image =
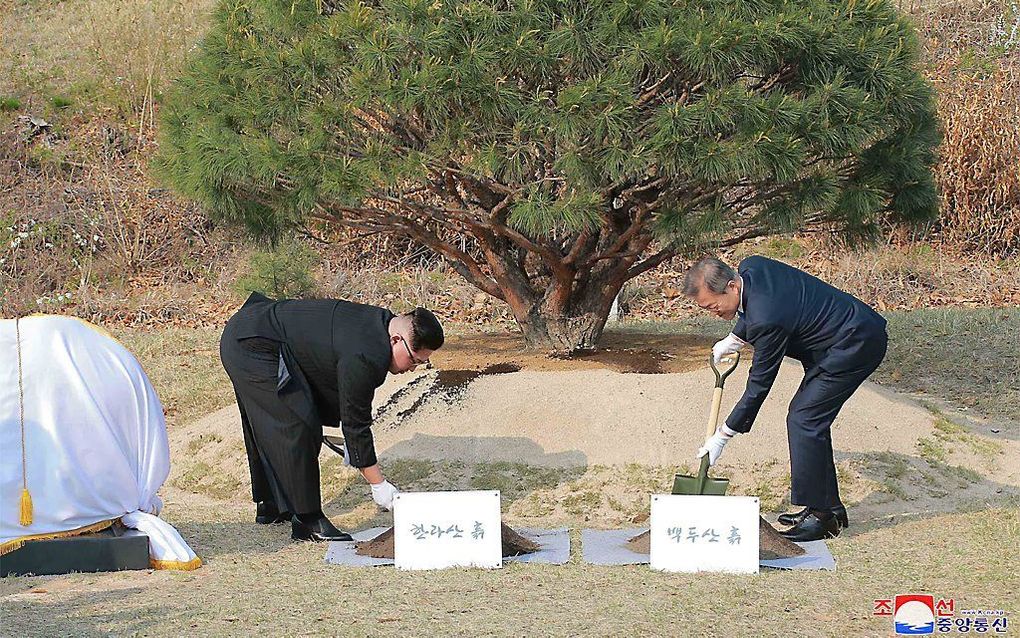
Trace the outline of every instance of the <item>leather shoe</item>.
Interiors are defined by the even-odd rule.
[[[348,534],[336,528],[326,517],[322,517],[311,523],[303,523],[296,516],[292,521],[292,539],[297,540],[306,540],[316,542],[341,541],[350,541],[354,539]]]
[[[286,522],[291,520],[291,516],[289,512],[279,512],[275,503],[271,501],[263,501],[257,503],[257,508],[255,520],[256,524],[272,524]]]
[[[833,538],[839,535],[842,529],[839,521],[835,515],[831,515],[821,518],[818,514],[826,514],[811,510],[804,519],[788,530],[779,533],[789,540],[796,542],[803,542]]]
[[[780,514],[777,520],[781,524],[791,526],[797,525],[807,517],[810,512],[810,508],[806,507],[798,512]],[[849,527],[847,512],[846,507],[842,505],[832,509],[832,511],[840,525],[845,528]]]

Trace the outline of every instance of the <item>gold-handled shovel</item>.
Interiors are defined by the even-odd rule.
[[[725,495],[728,487],[729,480],[724,478],[711,478],[707,476],[709,465],[709,457],[707,453],[701,460],[701,464],[697,476],[675,475],[672,494],[693,495]],[[706,429],[705,439],[710,437],[716,432],[720,409],[724,383],[726,378],[737,368],[741,354],[737,352],[732,364],[724,371],[720,372],[714,362],[714,358],[710,354],[709,361],[716,378],[710,415]]]

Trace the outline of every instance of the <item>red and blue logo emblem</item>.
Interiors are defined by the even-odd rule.
[[[913,594],[895,595],[893,615],[896,635],[918,635],[934,633],[935,625],[935,604],[933,595]]]

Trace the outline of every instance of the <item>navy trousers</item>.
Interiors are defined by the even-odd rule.
[[[818,510],[829,510],[841,505],[831,439],[831,426],[842,406],[857,389],[879,366],[885,355],[887,347],[887,338],[884,333],[869,342],[859,353],[857,365],[847,371],[835,375],[824,369],[824,360],[818,364],[805,363],[805,376],[790,404],[787,423],[791,465],[791,502]]]

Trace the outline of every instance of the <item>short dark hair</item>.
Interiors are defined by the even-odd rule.
[[[437,350],[444,344],[444,335],[442,326],[436,316],[426,308],[418,307],[405,314],[411,318],[412,328],[412,349],[416,351],[424,348],[430,350]]]
[[[725,292],[727,284],[736,278],[736,274],[732,268],[716,257],[704,257],[690,268],[685,277],[683,292],[687,297],[692,297],[698,294],[703,284],[711,291],[717,294]]]

